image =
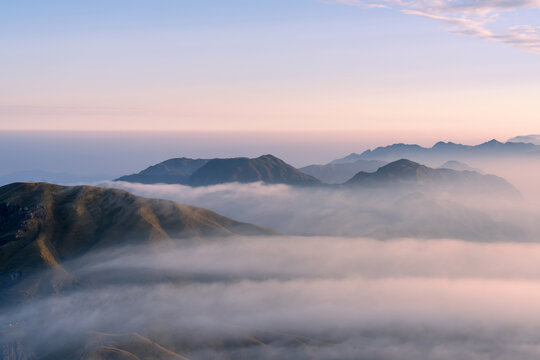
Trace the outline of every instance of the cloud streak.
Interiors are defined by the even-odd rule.
[[[478,37],[487,40],[500,42],[531,52],[540,54],[540,25],[528,24],[502,25],[506,22],[508,13],[519,11],[540,11],[540,0],[519,0],[515,1],[499,0],[377,0],[335,0],[335,2],[346,5],[374,8],[389,8],[406,14],[420,16],[439,21],[444,23],[454,32]]]

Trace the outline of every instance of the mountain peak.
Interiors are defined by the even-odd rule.
[[[124,181],[149,184],[161,183],[178,184],[198,186],[212,185],[233,182],[247,183],[261,181],[267,183],[277,183],[295,185],[301,185],[318,184],[319,180],[303,173],[272,154],[267,154],[254,158],[241,157],[231,158],[199,159],[178,158],[170,159],[155,165],[151,166],[137,174],[120,177],[117,181]]]
[[[459,145],[453,142],[448,142],[440,141],[433,145],[432,149],[439,148],[448,147],[459,146]]]
[[[425,166],[410,160],[406,159],[401,159],[396,161],[395,161],[388,164],[379,168],[377,172],[384,173],[392,172],[392,173],[408,171],[415,171],[419,168],[425,167]]]
[[[486,146],[484,145],[493,146],[504,145],[503,143],[495,139],[493,139],[491,140],[486,142],[482,144],[481,143],[481,147],[482,145]]]
[[[388,168],[403,167],[407,166],[408,167],[417,167],[424,166],[416,162],[412,161],[408,159],[402,158],[404,159],[397,160],[386,165],[381,168]]]
[[[271,154],[264,154],[266,155],[262,155],[255,159],[257,159],[269,161],[278,161],[283,162],[282,160],[275,156]]]
[[[508,195],[515,198],[520,196],[519,192],[509,183],[503,179],[492,175],[484,175],[474,171],[458,171],[445,168],[441,169],[434,169],[407,159],[399,159],[380,168],[374,173],[359,172],[352,179],[345,183],[347,185],[377,187],[391,187],[405,186],[409,188],[443,189],[447,191],[468,193],[472,192],[476,194],[489,194]]]
[[[267,154],[256,158],[246,158],[214,159],[209,161],[203,166],[192,174],[189,179],[189,185],[196,186],[203,186],[235,182],[244,183],[259,182],[278,184],[301,185],[312,185],[320,183],[316,178],[305,174],[271,154]]]
[[[394,182],[409,181],[417,178],[420,171],[430,169],[425,166],[407,159],[400,159],[381,167],[374,173],[359,172],[345,184],[361,184],[361,183],[373,185],[379,185],[386,184],[389,182]]]
[[[149,184],[155,183],[178,184],[187,184],[189,178],[191,174],[206,164],[210,160],[206,159],[192,159],[184,157],[179,158],[172,158],[151,166],[138,173],[122,176],[114,181],[122,181]]]

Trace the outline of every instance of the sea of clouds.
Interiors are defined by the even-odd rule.
[[[3,338],[6,342],[24,334],[26,348],[39,353],[54,353],[73,343],[83,343],[91,331],[119,334],[139,333],[191,359],[239,358],[241,354],[250,358],[349,359],[530,359],[540,356],[538,341],[540,334],[540,245],[529,243],[478,243],[455,240],[429,240],[407,239],[384,241],[364,238],[300,237],[245,237],[209,240],[197,245],[178,244],[173,246],[127,247],[92,253],[64,265],[78,280],[78,284],[60,294],[53,294],[34,301],[2,309],[0,316],[0,324],[13,324],[20,329]],[[237,345],[247,337],[258,339],[259,345]],[[227,343],[227,347],[210,345]]]

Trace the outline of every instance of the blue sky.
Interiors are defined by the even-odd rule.
[[[481,132],[489,127],[494,137],[538,131],[540,108],[536,97],[540,92],[540,54],[525,48],[476,36],[455,33],[462,30],[439,18],[473,18],[478,21],[478,15],[451,9],[426,7],[422,1],[409,1],[416,4],[405,9],[392,0],[375,2],[388,8],[368,8],[365,1],[282,0],[190,1],[23,1],[0,2],[0,129],[143,130],[355,131],[424,133],[434,138],[446,134],[450,137],[480,138]],[[535,25],[539,8],[531,1],[517,1],[522,8],[492,10],[501,1],[474,1],[499,17],[485,26],[502,34],[513,25]],[[403,11],[422,11],[423,16],[403,14]]]

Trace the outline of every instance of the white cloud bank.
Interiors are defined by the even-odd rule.
[[[403,240],[385,242],[366,239],[271,237],[267,238],[243,238],[204,243],[200,245],[158,248],[124,248],[96,253],[66,265],[82,282],[71,291],[0,310],[0,324],[18,324],[28,348],[40,354],[62,350],[70,340],[84,339],[88,331],[120,333],[138,332],[158,342],[166,341],[163,333],[173,336],[169,347],[191,359],[241,358],[342,359],[460,359],[469,360],[492,359],[530,359],[539,357],[538,336],[540,289],[540,244],[485,244],[446,240],[429,241]],[[247,336],[263,339],[264,345],[256,346],[237,345],[236,339]],[[307,350],[297,339],[312,339]],[[229,343],[227,349],[208,344]],[[8,335],[21,335],[11,330]]]
[[[540,16],[540,0],[517,0],[513,1],[503,0],[332,0],[335,2],[347,5],[367,7],[387,8],[399,11],[406,14],[421,16],[440,21],[448,25],[453,32],[475,36],[488,40],[501,42],[535,53],[540,53],[540,25],[530,24],[501,25],[506,23],[508,13],[519,11],[537,12]]]

